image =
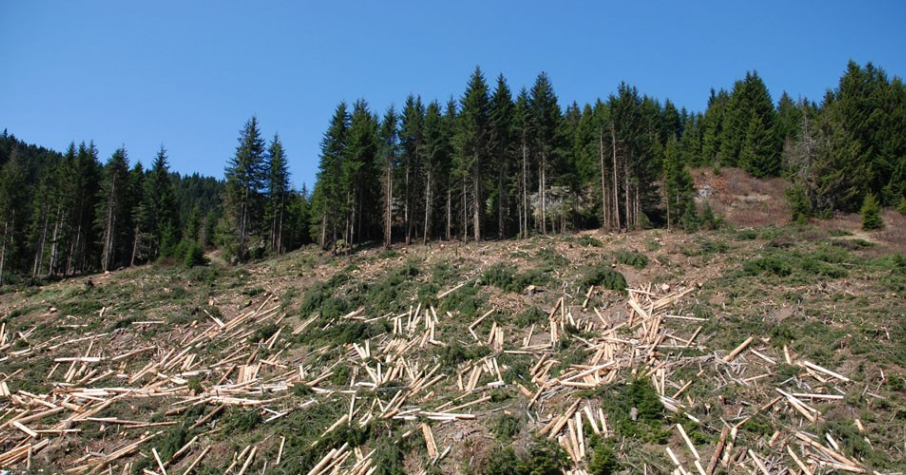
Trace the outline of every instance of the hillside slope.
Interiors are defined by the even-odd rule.
[[[879,233],[866,239],[823,226],[771,226],[690,234],[650,231],[613,235],[596,232],[469,245],[450,244],[364,251],[334,259],[311,248],[245,267],[143,267],[0,294],[0,466],[36,472],[185,473],[483,473],[582,473],[699,471],[739,473],[837,469],[891,471],[906,470],[903,427],[906,381],[906,260],[894,253],[901,245]]]

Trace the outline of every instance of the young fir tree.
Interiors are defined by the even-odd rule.
[[[266,188],[267,198],[266,216],[269,229],[268,249],[273,253],[279,255],[286,251],[284,240],[285,234],[285,225],[288,203],[288,197],[290,193],[289,174],[285,151],[278,135],[276,133],[269,146],[267,154],[268,163],[266,168],[267,174],[267,184]]]
[[[263,215],[262,210],[263,195],[262,191],[265,179],[265,142],[261,135],[256,117],[252,116],[240,133],[235,154],[229,161],[225,171],[226,183],[226,194],[225,205],[230,218],[236,241],[236,257],[241,261],[249,258],[249,247],[252,237],[259,231]]]
[[[880,204],[874,194],[870,193],[865,195],[861,209],[862,225],[862,229],[866,231],[880,230],[885,227],[884,222],[881,216],[881,209]]]

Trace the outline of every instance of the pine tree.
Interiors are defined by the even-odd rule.
[[[236,256],[240,261],[248,259],[250,240],[259,231],[263,215],[263,190],[265,178],[265,143],[258,126],[257,118],[253,115],[241,131],[235,154],[228,163],[225,174],[227,184],[225,202],[236,238]]]
[[[461,108],[458,120],[459,125],[456,143],[458,148],[456,159],[456,177],[461,180],[463,204],[463,239],[468,240],[468,215],[471,214],[472,237],[476,241],[482,240],[484,201],[483,178],[487,172],[488,162],[488,145],[490,128],[488,88],[480,67],[476,67],[470,78],[467,88],[461,100]]]
[[[273,253],[279,255],[286,251],[284,242],[285,230],[284,226],[287,212],[288,196],[290,192],[289,175],[285,151],[278,135],[275,134],[269,146],[267,154],[268,163],[266,168],[267,172],[267,184],[266,188],[267,198],[266,217],[268,222],[269,230],[268,249]]]

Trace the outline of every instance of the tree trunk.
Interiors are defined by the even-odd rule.
[[[452,187],[448,185],[447,189],[446,206],[446,240],[449,241],[452,239]]]
[[[36,246],[32,277],[38,277],[43,266],[43,257],[46,243],[46,239],[48,223],[48,213],[43,209],[43,220],[42,229]]]
[[[425,215],[423,235],[423,244],[427,244],[428,236],[430,232],[430,226],[432,203],[432,177],[430,173],[426,176],[425,211]]]
[[[392,235],[392,202],[393,198],[392,163],[388,160],[385,172],[384,187],[384,203],[385,207],[384,212],[384,248],[389,249],[391,245]]]
[[[604,151],[603,132],[599,133],[599,154],[602,200],[602,226],[606,228],[610,228],[611,219],[610,216],[609,202],[607,188],[607,177]]]
[[[522,238],[528,238],[528,212],[529,214],[527,191],[527,174],[528,170],[527,157],[527,147],[524,134],[523,133],[522,148],[522,190],[522,219],[524,220],[521,225]]]
[[[620,226],[619,198],[618,191],[618,175],[617,154],[617,150],[614,124],[611,122],[612,153],[613,165],[613,208],[614,212],[612,216],[614,220],[614,228],[619,230]]]
[[[3,284],[3,274],[5,265],[5,261],[7,245],[7,239],[9,232],[9,219],[4,224],[4,230],[2,240],[0,243],[0,288]]]
[[[502,163],[498,170],[498,234],[498,239],[503,239],[505,234],[504,223],[504,192],[505,168]]]
[[[541,231],[543,235],[547,235],[547,220],[546,197],[546,160],[547,162],[546,154],[542,151],[541,160],[539,167],[539,192],[541,204]]]
[[[473,224],[474,240],[477,242],[481,240],[481,211],[482,205],[480,185],[480,171],[479,158],[476,154],[473,175]]]

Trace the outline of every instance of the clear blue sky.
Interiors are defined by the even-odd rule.
[[[704,110],[710,87],[728,88],[748,70],[758,70],[776,101],[783,90],[820,101],[826,89],[835,86],[849,59],[883,67],[889,75],[906,76],[906,2],[801,1],[582,2],[489,1],[413,2],[369,1],[354,2],[30,1],[0,0],[0,126],[26,141],[63,151],[70,141],[95,140],[104,161],[120,144],[126,147],[131,160],[149,164],[160,145],[165,144],[174,171],[222,176],[224,165],[234,151],[239,130],[250,116],[256,113],[266,137],[278,131],[287,150],[294,184],[314,183],[321,136],[338,101],[364,98],[381,114],[391,104],[401,105],[408,93],[421,94],[426,100],[459,97],[473,68],[480,64],[490,82],[502,72],[514,91],[531,84],[539,71],[547,71],[562,104],[606,98],[623,79],[647,94],[699,112]]]

